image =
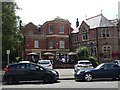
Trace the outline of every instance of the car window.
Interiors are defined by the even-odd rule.
[[[51,62],[47,61],[41,61],[37,63],[41,64],[49,64]]]
[[[106,64],[102,66],[104,69],[113,69],[113,67],[114,69],[113,64]]]
[[[32,70],[36,70],[36,65],[32,64],[30,64],[30,69]]]
[[[17,69],[25,69],[25,64],[18,64],[17,67]]]
[[[114,65],[113,68],[118,68],[119,66],[118,65]]]
[[[79,64],[92,64],[89,62],[79,62]]]
[[[17,65],[10,65],[8,68],[8,69],[13,70],[13,69],[17,69]]]

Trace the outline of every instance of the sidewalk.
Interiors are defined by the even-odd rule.
[[[64,80],[69,79],[74,79],[74,69],[56,69],[54,70],[58,71],[59,75],[59,79],[62,80],[63,80],[66,79]]]

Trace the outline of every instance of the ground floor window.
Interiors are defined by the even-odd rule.
[[[106,45],[102,47],[104,60],[109,60],[111,58],[112,54],[112,47],[110,45]]]

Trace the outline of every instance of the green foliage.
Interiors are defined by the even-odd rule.
[[[76,50],[78,59],[87,59],[89,55],[87,51],[87,47],[83,46],[80,47]]]
[[[83,46],[79,47],[76,51],[77,53],[77,57],[78,59],[76,60],[87,60],[91,61],[91,62],[93,66],[94,67],[95,67],[99,64],[97,60],[96,60],[91,56],[89,54],[87,50],[87,47]]]
[[[2,60],[3,64],[6,64],[7,60],[6,50],[10,50],[11,51],[10,56],[10,60],[14,60],[16,56],[19,56],[18,53],[19,48],[23,39],[19,32],[20,32],[19,28],[18,27],[18,16],[16,16],[15,11],[16,11],[18,6],[13,2],[2,2]]]
[[[91,62],[94,68],[95,67],[99,65],[97,64],[99,64],[97,60],[96,60],[91,56],[89,56],[88,60],[91,61]]]

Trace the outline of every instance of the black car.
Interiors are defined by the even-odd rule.
[[[120,79],[120,68],[117,64],[113,63],[103,63],[99,65],[95,68],[91,69],[82,69],[75,73],[74,76],[76,81],[82,80],[87,81],[92,81],[94,79],[107,78],[111,78],[115,80],[116,79]]]
[[[39,80],[43,80],[44,83],[48,83],[57,81],[59,77],[59,76],[58,72],[52,69],[47,69],[41,66],[34,63],[29,63],[25,62],[27,63],[22,63],[12,64],[8,65],[5,69],[5,72],[3,76],[3,82],[9,84],[14,83],[18,83],[20,81],[26,81]]]

